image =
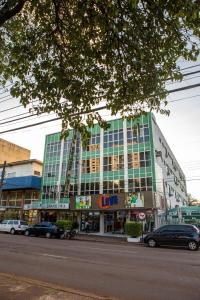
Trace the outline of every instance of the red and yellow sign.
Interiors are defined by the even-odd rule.
[[[111,195],[99,195],[98,200],[98,204],[101,209],[107,209],[114,205],[118,204],[118,199],[117,195],[109,196]]]

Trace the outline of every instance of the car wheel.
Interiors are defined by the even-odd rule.
[[[10,232],[13,236],[15,233],[15,229],[13,227],[10,231]]]
[[[156,241],[153,239],[149,239],[148,242],[148,246],[153,248],[156,247]]]
[[[198,246],[196,242],[194,241],[190,241],[188,244],[188,249],[194,251],[198,250],[199,247]]]
[[[30,234],[28,230],[27,229],[24,233],[25,236],[29,236]]]
[[[49,232],[46,233],[46,238],[51,238],[51,233]]]

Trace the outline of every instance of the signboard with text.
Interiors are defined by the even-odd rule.
[[[100,208],[105,209],[111,208],[113,206],[118,204],[118,199],[117,195],[99,195],[98,200],[98,204]]]
[[[24,206],[24,210],[39,209],[69,209],[69,203],[62,203],[58,202],[52,203],[44,203],[40,202],[34,203],[34,202],[31,204],[25,204]]]

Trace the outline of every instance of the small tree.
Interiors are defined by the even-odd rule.
[[[142,235],[142,223],[138,222],[128,222],[126,223],[125,224],[125,232],[128,236],[133,237],[138,237]]]
[[[64,230],[71,230],[72,228],[72,221],[70,220],[58,220],[56,223],[56,225]]]
[[[15,219],[15,220],[19,219],[19,212],[15,211],[11,211],[13,210],[9,211],[6,211],[4,214],[4,219]]]

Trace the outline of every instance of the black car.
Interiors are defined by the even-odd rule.
[[[178,246],[183,247],[181,246],[186,247],[190,250],[198,250],[200,243],[200,232],[198,228],[196,226],[187,224],[178,224],[174,225],[165,225],[159,228],[153,232],[146,235],[144,239],[144,243],[148,243],[149,247],[154,247],[162,245]]]
[[[39,223],[29,227],[26,229],[24,234],[27,236],[33,235],[36,236],[45,236],[48,238],[54,237],[59,238],[63,235],[64,232],[63,229],[62,229],[55,225],[49,222],[43,222]]]

